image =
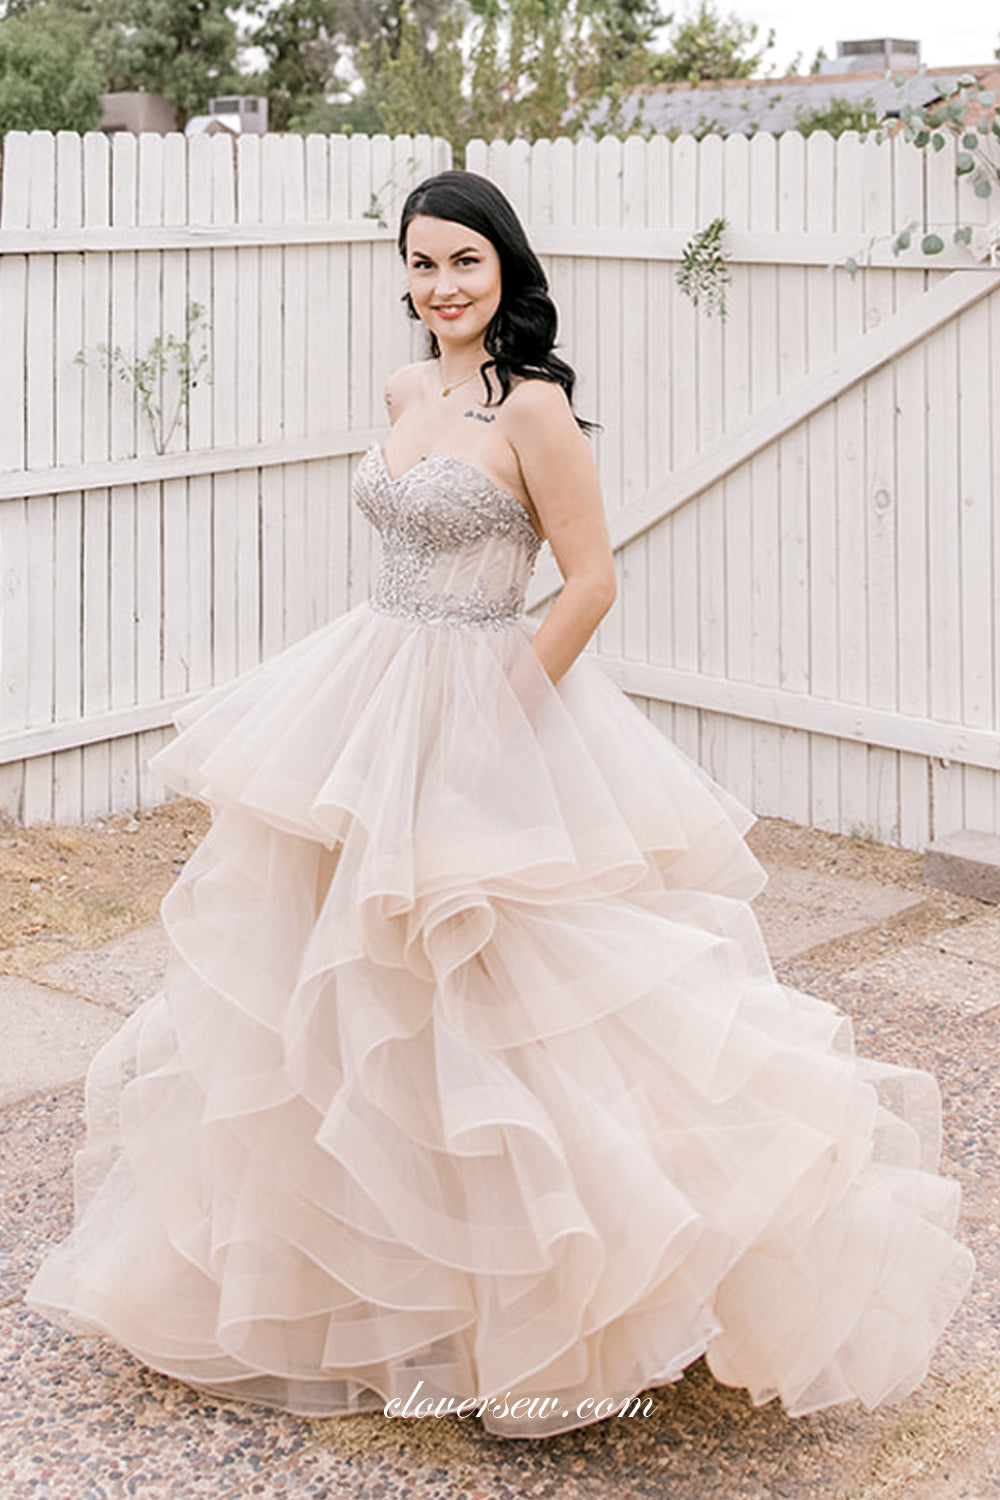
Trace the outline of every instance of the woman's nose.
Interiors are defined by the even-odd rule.
[[[443,267],[439,272],[436,282],[435,292],[438,297],[448,297],[456,291],[456,280],[453,270],[449,267]]]

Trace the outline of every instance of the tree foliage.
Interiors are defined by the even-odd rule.
[[[8,14],[0,24],[0,136],[8,131],[36,129],[86,131],[95,128],[102,114],[101,94],[106,87],[103,69],[90,48],[85,25],[74,19],[70,7],[39,5],[21,14]]]
[[[754,51],[759,28],[736,17],[722,17],[709,0],[701,0],[695,13],[679,22],[661,13],[656,0],[461,0],[431,23],[404,7],[397,51],[369,43],[360,44],[361,69],[367,92],[387,133],[424,131],[445,136],[459,152],[471,137],[533,139],[578,134],[581,129],[622,133],[633,116],[642,91],[656,83],[751,76],[773,43],[773,33]],[[658,32],[672,26],[666,49],[657,50]]]
[[[263,0],[255,0],[245,9],[259,21],[248,30],[247,40],[264,51],[267,67],[256,83],[256,91],[267,94],[269,131],[286,130],[297,107],[314,96],[322,98],[331,82],[339,54],[333,30],[333,7],[330,0],[284,0],[278,5],[267,6]]]
[[[758,23],[745,21],[733,14],[725,18],[717,12],[711,0],[700,0],[694,14],[673,25],[667,48],[656,57],[653,71],[654,81],[666,83],[733,80],[758,76],[763,58],[774,47],[774,30],[769,30],[766,40],[756,51],[752,50],[759,33]]]
[[[463,146],[468,138],[468,107],[462,91],[465,69],[462,48],[464,17],[456,5],[431,29],[425,28],[409,10],[404,10],[396,54],[373,43],[362,43],[360,63],[367,94],[376,107],[385,132],[392,134],[424,132],[448,138],[455,146]]]
[[[384,127],[371,99],[361,99],[347,92],[345,74],[359,75],[363,49],[381,61],[397,58],[403,44],[405,0],[279,0],[250,0],[244,8],[255,21],[248,30],[247,40],[262,50],[268,63],[258,85],[269,99],[269,126],[273,129],[334,130],[346,125],[357,130],[378,131]],[[431,36],[439,17],[450,7],[447,0],[413,0],[409,11],[421,36]],[[330,93],[342,95],[340,101],[330,101]]]
[[[453,8],[449,0],[330,0],[334,33],[349,50],[354,61],[363,45],[378,56],[398,57],[403,43],[404,28],[407,17],[415,21],[420,32],[426,36],[432,35],[441,19]]]
[[[836,137],[847,131],[865,132],[875,128],[881,114],[873,98],[869,97],[857,102],[844,97],[833,97],[824,106],[800,110],[796,118],[795,129],[807,137],[820,129]]]
[[[224,0],[114,0],[111,23],[102,46],[110,90],[160,91],[177,112],[180,129],[191,114],[205,111],[211,96],[240,89],[243,83],[236,69],[237,27]]]
[[[578,134],[597,101],[608,102],[603,129],[612,128],[608,118],[628,90],[649,78],[649,42],[662,18],[652,0],[473,0],[473,4],[450,6],[431,27],[406,8],[396,55],[367,43],[360,48],[362,74],[385,130],[390,133],[424,131],[446,137],[459,152],[471,138],[535,139]]]

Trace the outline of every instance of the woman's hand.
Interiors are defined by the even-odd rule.
[[[527,717],[532,720],[536,709],[544,702],[546,694],[552,690],[553,685],[541,660],[531,644],[527,644],[507,675],[508,683],[518,699]]]

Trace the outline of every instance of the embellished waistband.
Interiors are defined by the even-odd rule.
[[[503,595],[494,599],[483,598],[474,594],[463,598],[445,595],[406,599],[384,595],[377,588],[367,600],[369,607],[381,613],[408,619],[421,624],[439,626],[501,628],[524,618],[523,599]]]

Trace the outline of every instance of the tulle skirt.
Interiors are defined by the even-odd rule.
[[[869,1407],[912,1391],[971,1277],[972,1255],[954,1239],[958,1185],[937,1175],[941,1105],[931,1075],[854,1056],[849,1021],[831,1005],[776,982],[750,903],[765,878],[743,838],[753,816],[664,737],[585,655],[553,686],[529,644],[537,625],[526,618],[495,628],[424,626],[363,604],[182,709],[175,738],[152,759],[169,785],[212,806],[212,825],[161,904],[171,950],[164,984],[94,1056],[86,1082],[87,1141],[74,1161],[75,1229],[45,1258],[26,1294],[27,1305],[75,1333],[110,1336],[150,1367],[213,1393],[318,1416],[450,1400],[504,1436],[536,1436],[584,1425],[641,1391],[674,1380],[702,1353],[716,1377],[799,1414],[857,1397]]]

